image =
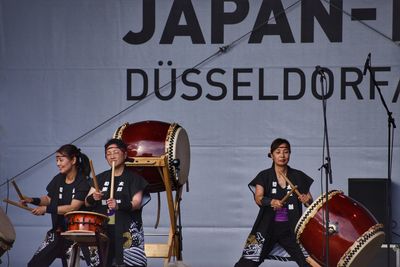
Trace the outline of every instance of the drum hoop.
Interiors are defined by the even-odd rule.
[[[0,241],[5,243],[11,247],[14,242],[16,238],[16,233],[13,225],[6,212],[0,207],[0,227],[1,225],[0,234]]]
[[[175,182],[176,181],[175,176],[175,170],[173,167],[173,157],[174,147],[176,140],[176,135],[177,131],[180,127],[177,123],[172,123],[168,129],[165,141],[165,154],[167,155],[168,161],[168,167],[170,175],[171,180]]]
[[[296,239],[297,239],[300,244],[300,237],[309,221],[315,216],[320,209],[325,203],[325,194],[323,194],[317,198],[308,208],[304,214],[302,215],[297,224],[295,228]],[[328,201],[334,196],[338,194],[342,194],[343,192],[339,190],[333,190],[328,193]]]
[[[83,214],[81,215],[86,214],[94,215],[104,218],[102,219],[106,219],[108,221],[109,218],[106,215],[99,213],[87,211],[70,211],[72,212],[65,213],[64,216],[67,216],[73,214]]]
[[[6,251],[11,249],[12,246],[14,241],[10,242],[7,241],[2,238],[0,238],[0,248]]]
[[[375,224],[375,225],[371,227],[358,238],[353,244],[353,245],[348,248],[339,261],[337,265],[342,267],[346,267],[349,266],[353,259],[358,253],[358,252],[362,250],[364,246],[365,245],[375,237],[381,234],[384,234],[383,229],[383,224]]]
[[[122,125],[114,132],[113,137],[113,138],[120,139],[122,140],[122,136],[125,129],[129,124],[130,123],[126,122]]]

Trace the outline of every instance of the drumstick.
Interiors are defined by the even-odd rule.
[[[281,173],[279,174],[282,176],[283,176],[287,183],[293,188],[295,188],[294,191],[298,196],[301,196],[301,193],[298,191],[297,186],[294,185],[285,174]],[[304,204],[307,208],[309,205],[308,203],[304,203]]]
[[[15,206],[26,210],[31,211],[34,209],[23,205],[18,202],[13,201],[8,199],[2,199],[4,200],[2,201]]]
[[[100,192],[99,190],[97,178],[94,171],[93,164],[92,160],[90,160],[90,166],[92,174],[93,184],[94,182],[94,187],[96,192]]]
[[[110,192],[110,199],[113,199],[114,195],[114,183],[115,167],[115,163],[113,160],[112,165],[111,179]]]
[[[290,196],[293,192],[294,191],[297,189],[297,186],[293,187],[281,200],[282,204],[283,203],[287,202],[286,201]]]
[[[11,182],[15,189],[20,199],[20,200],[24,200],[25,199],[18,187],[15,181],[14,180]]]

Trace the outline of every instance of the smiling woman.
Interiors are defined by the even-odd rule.
[[[56,153],[56,164],[60,171],[46,187],[48,193],[38,198],[26,197],[21,202],[25,205],[29,203],[39,206],[32,210],[32,214],[39,216],[47,213],[51,214],[52,222],[52,227],[47,233],[45,239],[28,264],[28,266],[50,266],[53,261],[58,257],[65,257],[68,248],[72,245],[72,241],[64,240],[60,235],[60,233],[67,230],[67,226],[65,222],[64,215],[68,212],[80,210],[84,205],[84,200],[90,188],[88,178],[90,171],[89,158],[84,154],[75,146],[71,144],[67,144],[60,147]],[[87,263],[90,263],[88,256]]]

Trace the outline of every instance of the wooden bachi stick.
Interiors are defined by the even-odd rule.
[[[112,165],[111,179],[110,192],[110,199],[113,199],[114,197],[114,184],[115,168],[115,163],[113,160]]]
[[[281,173],[279,174],[282,175],[288,184],[293,188],[295,188],[294,192],[299,196],[301,196],[301,193],[298,191],[297,186],[295,186],[285,174]],[[308,203],[304,203],[304,204],[307,208],[309,205]]]
[[[92,160],[90,160],[90,165],[92,176],[93,181],[95,190],[97,191],[95,192],[100,192],[99,189],[97,178],[94,171],[93,164]]]
[[[292,188],[281,200],[282,203],[285,203],[290,196],[297,188],[297,186],[293,187]]]
[[[13,201],[8,199],[2,199],[4,200],[2,201],[15,206],[26,210],[31,211],[34,209],[23,205],[18,202]]]
[[[11,180],[11,182],[15,189],[20,199],[20,200],[24,200],[25,199],[17,185],[14,179],[12,182]]]

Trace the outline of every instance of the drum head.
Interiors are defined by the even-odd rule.
[[[377,224],[368,231],[361,236],[346,252],[339,262],[337,266],[349,267],[368,266],[368,265],[378,252],[385,240],[385,235],[383,231],[383,225]]]
[[[169,157],[169,163],[171,174],[175,176],[172,177],[177,177],[178,181],[177,181],[180,186],[187,182],[189,173],[190,165],[190,146],[189,139],[187,133],[184,128],[178,127],[174,136],[171,137],[171,141],[168,149]],[[180,172],[176,173],[176,169],[173,166],[173,160],[178,158],[180,163],[179,166],[179,171]]]
[[[16,235],[14,228],[11,222],[1,207],[0,208],[0,238],[7,242],[12,243],[14,242]]]
[[[300,238],[305,228],[309,222],[317,213],[323,205],[325,203],[326,195],[327,194],[323,194],[317,198],[307,209],[300,218],[296,225],[295,230],[295,234],[296,238],[300,244]],[[342,192],[337,190],[333,190],[328,193],[328,199],[331,199],[334,195],[338,194],[342,194]]]

